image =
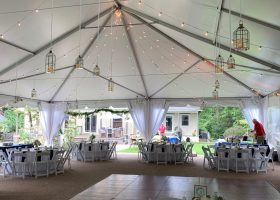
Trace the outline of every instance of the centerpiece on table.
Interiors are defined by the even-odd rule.
[[[89,136],[89,140],[92,144],[93,143],[96,137],[97,136],[93,134]]]
[[[41,142],[37,139],[33,141],[33,145],[36,149],[37,148],[41,145]]]

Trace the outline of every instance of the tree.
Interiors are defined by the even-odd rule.
[[[24,126],[24,113],[20,111],[15,108],[7,107],[3,107],[2,110],[4,114],[5,120],[0,123],[1,131],[4,132],[14,132],[16,131],[16,127],[17,121],[18,119],[18,130],[23,128]]]
[[[199,113],[199,129],[202,130],[210,132],[211,137],[214,138],[218,138],[222,137],[224,132],[229,128],[233,127],[234,126],[240,126],[244,128],[245,130],[249,129],[249,127],[240,109],[236,107],[223,107],[220,106],[216,107],[208,107]]]

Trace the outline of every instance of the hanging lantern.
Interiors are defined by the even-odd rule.
[[[46,73],[54,73],[55,71],[56,61],[56,57],[54,53],[53,53],[51,49],[47,55],[46,54],[45,65],[46,69]]]
[[[245,51],[250,49],[250,34],[248,30],[243,26],[243,22],[240,19],[239,26],[233,33],[233,45],[236,50],[245,50]]]
[[[112,80],[112,78],[110,78],[108,82],[108,90],[109,92],[113,92],[114,86]]]
[[[223,57],[219,54],[215,61],[215,73],[218,74],[222,74],[224,71],[224,61]]]
[[[212,95],[214,99],[218,99],[219,95],[218,97],[218,92],[215,88],[214,91],[213,90]]]
[[[79,55],[77,59],[76,60],[75,68],[78,69],[82,69],[83,67],[83,58]]]
[[[31,92],[31,98],[36,98],[37,96],[37,92],[34,87]]]
[[[215,83],[215,88],[218,89],[220,88],[220,84],[218,80],[216,80]]]
[[[100,75],[100,69],[98,65],[96,65],[93,70],[93,73],[98,76]]]
[[[229,57],[228,56],[227,65],[228,69],[235,69],[235,60],[232,55],[231,53]]]
[[[120,17],[122,14],[120,10],[121,9],[117,9],[115,12],[115,15],[118,17]]]

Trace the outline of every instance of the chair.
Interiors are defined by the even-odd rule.
[[[210,150],[213,155],[217,154],[216,153],[216,146],[214,145],[207,145],[207,146]]]
[[[191,162],[191,157],[193,144],[189,143],[191,144],[186,145],[185,148],[185,158],[184,162],[187,163]]]
[[[273,146],[270,150],[269,154],[266,156],[265,155],[266,164],[267,162],[267,166],[270,161],[272,162],[273,169],[272,167],[273,172],[274,170],[274,162],[272,156],[275,148]]]
[[[212,169],[216,168],[216,159],[211,152],[209,148],[202,146],[202,149],[204,153],[203,166],[204,169],[205,167],[205,162],[207,159],[208,163],[208,166]]]
[[[59,173],[64,173],[64,167],[61,165],[65,165],[63,164],[64,160],[63,160],[64,158],[65,150],[58,150],[60,151],[56,151],[55,156],[55,174],[57,175]]]
[[[223,170],[229,172],[230,164],[229,166],[230,154],[230,150],[228,149],[218,149],[217,152],[217,165],[218,171],[222,171]]]
[[[147,156],[147,162],[156,162],[156,148],[157,144],[149,143],[148,142],[146,154]]]
[[[192,143],[190,143],[190,147],[189,152],[188,162],[193,162],[193,158],[196,156],[198,156],[194,154],[193,151],[194,144]]]
[[[93,156],[94,152],[93,154],[94,150],[93,149],[94,145],[90,143],[84,143],[82,147],[81,152],[83,157],[83,161],[85,162],[90,161],[94,161],[94,154]]]
[[[14,170],[14,176],[22,176],[23,180],[25,177],[26,173],[29,173],[30,175],[29,168],[29,164],[27,158],[27,152],[15,152],[11,154],[12,166]]]
[[[265,155],[261,149],[256,149],[258,148],[254,149],[254,153],[252,157],[250,159],[250,167],[252,171],[256,171],[258,174],[258,172],[262,172],[262,171],[267,173],[267,161],[266,163]]]
[[[71,154],[71,158],[74,159],[78,160],[77,156],[78,158],[79,149],[79,145],[77,143],[73,142],[72,142],[68,144],[70,145],[69,146],[73,149]]]
[[[252,153],[248,150],[250,149],[239,149],[234,152],[234,156],[233,161],[234,159],[235,169],[236,173],[241,172],[245,172],[249,173],[249,167],[250,169],[249,161],[250,153]]]
[[[9,160],[11,161],[11,158],[14,151],[18,151],[17,150],[16,148],[7,148],[6,151],[7,155]]]
[[[143,145],[140,141],[137,145],[138,147],[138,160],[142,160],[143,158]]]
[[[67,160],[69,160],[70,155],[72,151],[72,148],[68,148],[65,152],[64,151],[61,158],[61,153],[58,158],[57,156],[57,165],[56,174],[60,173],[64,173],[64,166]]]
[[[175,165],[180,164],[184,164],[185,162],[186,152],[182,144],[178,144],[180,145],[174,145],[172,149],[173,151],[174,159],[174,163]]]
[[[3,152],[1,148],[0,151],[0,165],[3,171],[2,170],[1,176],[2,174],[5,178],[6,172],[9,174],[13,174],[12,175],[14,174],[14,170],[12,164],[8,158],[6,153]]]
[[[48,173],[51,174],[56,173],[57,158],[57,154],[58,150],[49,150],[50,154],[50,157],[48,163]]]
[[[112,146],[107,150],[106,159],[106,160],[110,160],[111,158],[112,157],[116,159],[117,158],[116,149],[117,142],[113,142]]]
[[[47,176],[48,178],[49,172],[49,168],[50,152],[48,151],[45,151],[41,152],[36,152],[35,161],[33,162],[33,166],[35,178],[37,178],[39,176]]]
[[[159,164],[163,164],[167,165],[167,147],[164,143],[164,145],[156,145],[156,151],[157,165]]]
[[[109,143],[107,142],[105,143],[100,143],[100,160],[109,160],[112,155],[113,151],[113,149],[111,149],[113,146],[113,148],[115,147],[115,143],[113,143],[110,149],[109,147]]]

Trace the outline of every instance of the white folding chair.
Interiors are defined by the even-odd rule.
[[[33,163],[33,167],[35,178],[37,178],[39,176],[47,176],[48,178],[49,172],[49,168],[50,152],[48,151],[45,151],[41,152],[36,152],[35,159]]]
[[[240,172],[244,172],[249,173],[249,169],[250,167],[249,163],[250,153],[252,153],[248,150],[250,149],[239,149],[234,152],[234,158],[233,158],[235,165],[235,169],[236,173]]]
[[[265,155],[261,149],[255,148],[254,151],[253,155],[250,159],[250,167],[252,171],[256,171],[256,173],[262,172],[266,172],[267,174],[267,165],[265,157]]]
[[[205,162],[207,159],[208,163],[208,167],[212,169],[216,168],[216,159],[212,153],[211,152],[209,148],[202,146],[202,149],[204,153],[203,168],[205,168]]]
[[[225,171],[229,172],[230,164],[229,166],[230,156],[230,150],[228,149],[218,149],[217,152],[218,156],[217,157],[217,165],[218,171]]]
[[[185,163],[186,151],[184,148],[185,147],[181,144],[177,144],[179,145],[174,145],[172,149],[173,151],[174,159],[174,163],[175,165],[179,164],[183,164]]]
[[[165,145],[156,145],[156,151],[157,165],[159,164],[163,164],[167,165],[168,158],[167,157],[167,146]]]
[[[14,168],[14,176],[20,176],[24,179],[26,174],[29,173],[30,175],[29,168],[29,164],[27,158],[27,152],[13,152],[11,155],[13,170]]]
[[[57,164],[57,168],[56,173],[64,173],[64,166],[67,160],[69,160],[70,155],[72,151],[72,148],[69,148],[62,154],[62,158],[59,158]]]
[[[8,158],[6,153],[1,150],[3,149],[0,149],[0,165],[2,169],[2,172],[0,174],[4,176],[5,178],[6,174],[6,173],[11,174],[13,175],[14,173],[14,169],[12,165],[12,164]]]
[[[268,165],[271,160],[272,163],[272,169],[274,172],[274,162],[272,156],[275,148],[273,146],[270,150],[269,154],[266,156],[265,157],[267,165]]]

